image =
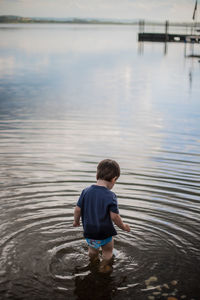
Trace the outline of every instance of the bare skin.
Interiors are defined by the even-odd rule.
[[[80,222],[81,212],[81,208],[77,206],[76,206],[74,210],[74,219],[73,226],[76,227],[80,226]]]
[[[102,249],[102,256],[103,260],[109,261],[112,258],[114,245],[114,240],[112,237],[112,241],[101,247]],[[99,254],[99,250],[92,247],[89,247],[88,249],[88,253],[90,258],[96,260],[94,259],[98,258]]]

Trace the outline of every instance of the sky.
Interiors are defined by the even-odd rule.
[[[32,17],[70,17],[93,18],[130,19],[140,19],[160,21],[168,20],[175,21],[192,21],[192,16],[195,4],[195,0],[0,0],[0,15],[14,15]]]

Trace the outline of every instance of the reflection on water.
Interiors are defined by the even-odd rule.
[[[170,297],[199,300],[200,296],[199,282],[200,270],[199,239],[200,235],[199,184],[200,159],[199,116],[199,82],[200,76],[198,60],[185,58],[183,44],[169,44],[166,55],[163,51],[163,44],[145,44],[143,52],[139,54],[135,28],[130,26],[28,25],[0,25],[0,165],[1,169],[0,254],[0,298],[5,299],[84,299],[166,299]],[[118,232],[115,242],[115,256],[112,274],[98,274],[98,268],[89,264],[86,245],[82,236],[82,228],[72,228],[73,208],[81,190],[86,186],[94,183],[96,166],[100,160],[109,157],[116,159],[121,166],[122,174],[114,190],[118,196],[120,211],[123,218],[131,227],[131,233]]]

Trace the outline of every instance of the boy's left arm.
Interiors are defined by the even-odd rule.
[[[110,212],[110,216],[113,222],[121,229],[125,231],[130,232],[130,226],[127,224],[123,223],[123,222],[120,215],[115,213],[111,211]]]
[[[76,206],[74,210],[74,219],[73,226],[75,227],[80,226],[80,220],[81,212],[81,208],[78,206]]]

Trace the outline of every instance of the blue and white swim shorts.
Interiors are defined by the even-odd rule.
[[[109,237],[103,240],[98,240],[86,238],[86,240],[88,244],[88,246],[89,246],[96,249],[101,248],[99,247],[103,246],[112,241],[112,237],[113,236]]]

